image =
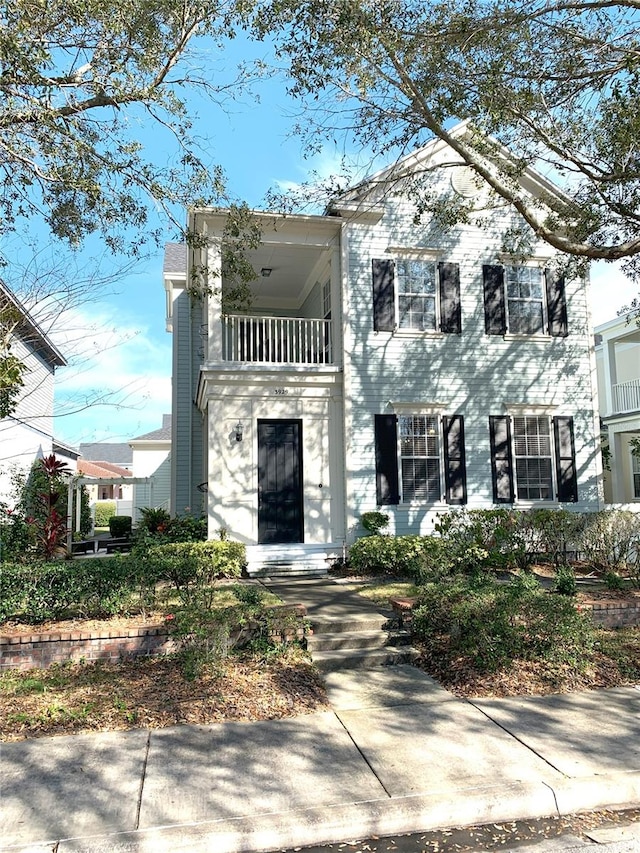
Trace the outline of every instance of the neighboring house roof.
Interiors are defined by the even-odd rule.
[[[132,463],[132,451],[128,443],[116,443],[97,442],[93,443],[81,443],[79,446],[80,453],[84,460],[100,461],[123,466],[130,466]]]
[[[163,271],[166,274],[179,275],[185,275],[187,267],[187,245],[183,243],[166,243],[164,249],[164,254]]]
[[[59,440],[54,438],[52,446],[53,453],[56,454],[64,455],[72,459],[76,459],[77,460],[80,455],[80,451],[77,449]]]
[[[80,473],[86,476],[101,478],[126,477],[132,477],[132,473],[127,469],[117,465],[102,461],[98,462],[83,460],[78,460],[77,466]]]
[[[51,367],[64,366],[68,363],[65,358],[45,332],[39,325],[19,299],[12,293],[0,279],[0,311],[4,310],[9,307],[13,308],[20,314],[21,320],[15,330],[15,334],[29,344]]]
[[[163,417],[163,423],[161,428],[152,431],[135,437],[130,440],[130,444],[134,442],[143,441],[171,441],[171,415],[164,414]]]

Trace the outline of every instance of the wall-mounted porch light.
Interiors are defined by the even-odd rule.
[[[237,442],[241,442],[243,438],[243,425],[240,421],[236,424],[235,429],[235,437]]]
[[[268,268],[264,267],[262,268],[261,269],[261,276],[264,277],[268,277],[270,276],[272,272],[272,268]]]

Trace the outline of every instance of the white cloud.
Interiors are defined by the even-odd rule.
[[[75,445],[83,441],[122,441],[161,427],[162,415],[171,411],[171,339],[162,328],[157,332],[146,325],[136,326],[130,319],[101,306],[98,311],[85,309],[68,312],[60,321],[53,336],[64,353],[70,355],[68,367],[58,369],[56,380],[55,436]]]

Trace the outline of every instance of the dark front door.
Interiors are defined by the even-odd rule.
[[[296,420],[258,421],[258,540],[260,544],[303,542],[302,507],[302,487],[301,422]]]

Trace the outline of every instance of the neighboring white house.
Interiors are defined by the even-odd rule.
[[[20,301],[19,301],[0,280],[0,310],[13,309],[20,318],[12,336],[11,352],[25,364],[27,369],[23,376],[24,385],[17,400],[17,404],[11,415],[0,420],[0,500],[10,499],[12,495],[11,475],[14,470],[28,471],[35,460],[51,454],[54,450],[53,423],[54,391],[54,375],[56,368],[66,365],[65,358]],[[74,455],[65,453],[65,462]]]
[[[147,507],[161,507],[168,510],[170,503],[171,461],[171,415],[164,414],[161,428],[139,436],[130,440],[129,444],[132,450],[132,470],[135,478],[149,478],[147,483],[138,483],[133,486],[133,523],[137,524],[140,518],[140,509]]]
[[[605,471],[605,500],[617,504],[625,504],[640,500],[640,457],[632,454],[631,439],[640,439],[640,327],[633,315],[624,315],[596,327],[596,356],[600,415],[610,453],[609,471]]]
[[[477,186],[464,165],[430,171],[430,167],[455,156],[437,140],[338,199],[324,215],[255,214],[262,228],[262,244],[247,255],[256,273],[251,312],[222,314],[220,296],[230,285],[220,270],[225,211],[198,208],[189,215],[189,230],[204,238],[188,251],[172,245],[165,264],[168,324],[174,335],[173,390],[172,511],[206,500],[210,538],[221,528],[248,546],[249,560],[291,560],[336,554],[359,534],[361,513],[381,507],[390,517],[390,533],[432,533],[438,514],[456,505],[472,508],[562,506],[594,511],[602,504],[602,478],[595,394],[595,359],[585,280],[564,277],[548,244],[535,244],[526,260],[504,252],[503,236],[518,217]],[[414,205],[392,187],[400,171],[420,168],[434,196],[476,199],[479,222],[444,228],[424,213],[418,221]],[[526,170],[520,181],[538,199],[558,192],[543,177]],[[206,285],[210,295],[199,301],[188,293],[192,282]]]

